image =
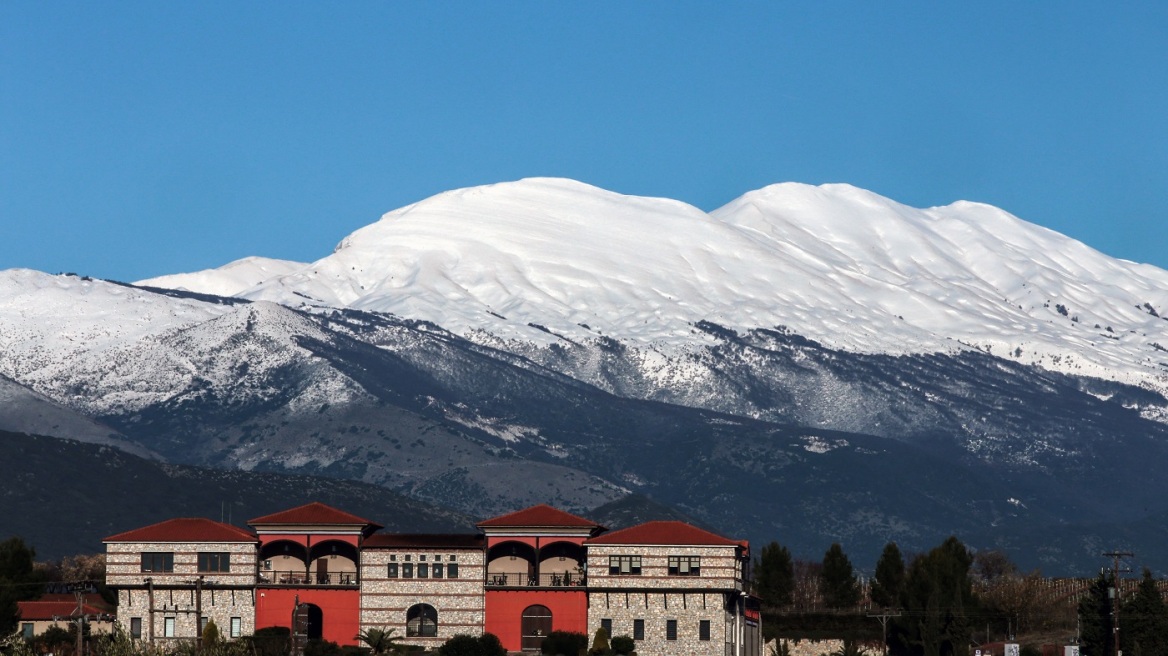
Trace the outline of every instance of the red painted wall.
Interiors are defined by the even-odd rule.
[[[259,588],[256,611],[256,629],[274,626],[291,627],[291,618],[297,595],[301,603],[309,603],[320,607],[322,614],[322,638],[343,645],[358,645],[355,637],[359,631],[359,592],[355,590],[339,590],[292,588]]]
[[[517,651],[521,650],[521,617],[525,608],[536,604],[545,606],[552,612],[552,630],[567,631],[587,634],[587,597],[584,590],[487,590],[485,597],[485,631],[496,635],[508,651]]]

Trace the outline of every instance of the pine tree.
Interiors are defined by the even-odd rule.
[[[42,578],[34,569],[35,551],[19,537],[12,537],[0,543],[0,636],[6,636],[16,628],[17,602],[35,598],[40,595]]]
[[[762,548],[761,554],[754,567],[755,590],[765,607],[778,608],[790,606],[793,600],[794,580],[794,573],[791,555],[788,549],[773,541]]]
[[[1112,653],[1112,610],[1109,595],[1111,582],[1101,573],[1088,590],[1086,595],[1081,599],[1078,608],[1081,656],[1107,656]]]
[[[901,597],[905,588],[905,565],[901,552],[895,542],[889,542],[884,548],[881,556],[876,565],[874,577],[871,584],[871,600],[874,606],[885,608],[892,608],[901,606]]]
[[[1122,606],[1120,617],[1121,630],[1120,635],[1121,648],[1125,654],[1168,654],[1168,610],[1150,570],[1145,567],[1143,577],[1135,595]]]
[[[852,565],[839,543],[833,543],[825,554],[822,565],[821,576],[824,605],[833,609],[850,608],[858,605],[861,594],[858,582]]]
[[[938,656],[942,654],[966,653],[971,633],[970,614],[976,611],[977,603],[972,591],[970,568],[973,558],[963,544],[953,536],[929,552],[914,559],[908,570],[905,593],[906,620],[897,625],[898,638],[908,644],[918,647],[925,656]]]

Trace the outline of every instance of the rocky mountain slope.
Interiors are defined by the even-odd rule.
[[[538,179],[449,192],[396,211],[345,239],[331,255],[311,264],[251,260],[219,269],[127,285],[19,270],[0,271],[0,374],[66,411],[81,415],[172,462],[241,470],[307,473],[364,481],[481,517],[544,501],[580,512],[638,493],[729,534],[756,540],[778,539],[811,558],[839,539],[862,566],[891,538],[909,551],[927,548],[954,532],[978,546],[1008,546],[1022,564],[1057,571],[1093,570],[1101,548],[1132,547],[1156,569],[1168,569],[1168,552],[1150,527],[1168,508],[1154,484],[1168,455],[1164,366],[1168,272],[1111,258],[991,207],[968,203],[917,211],[850,186],[779,185],[750,193],[711,214],[670,200],[626,197],[569,181]]]
[[[37,560],[53,560],[69,555],[103,552],[101,540],[110,535],[176,517],[207,517],[244,527],[249,519],[317,500],[344,509],[384,526],[387,531],[474,532],[473,519],[443,508],[402,497],[375,486],[326,478],[251,473],[173,465],[138,457],[110,447],[0,430],[0,438],[9,457],[0,459],[0,492],[7,510],[0,532],[3,537],[20,536],[37,550]]]

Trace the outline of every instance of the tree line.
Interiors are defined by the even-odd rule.
[[[906,558],[895,542],[887,543],[875,565],[873,577],[863,583],[839,543],[830,546],[820,562],[794,560],[789,550],[775,541],[763,546],[753,564],[753,589],[764,609],[764,631],[768,638],[793,639],[843,638],[846,644],[880,645],[896,656],[966,656],[973,645],[1004,641],[1020,642],[1023,654],[1038,654],[1040,644],[1079,644],[1081,656],[1109,656],[1114,653],[1113,579],[1102,575],[1089,586],[1059,586],[1036,571],[1024,574],[1000,551],[973,552],[953,536],[929,551]],[[1168,654],[1168,609],[1164,601],[1166,586],[1145,569],[1140,585],[1121,590],[1119,645],[1126,656]]]

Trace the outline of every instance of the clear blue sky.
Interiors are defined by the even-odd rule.
[[[327,255],[341,238],[390,210],[447,189],[532,176],[567,176],[619,192],[673,197],[710,210],[750,190],[779,181],[848,182],[918,207],[964,199],[988,202],[1116,256],[1168,267],[1168,10],[1165,3],[1043,2],[631,2],[51,2],[10,0],[0,3],[0,268],[25,267],[127,280],[211,267],[251,254],[307,261]]]

